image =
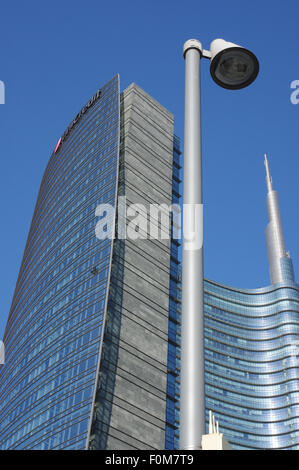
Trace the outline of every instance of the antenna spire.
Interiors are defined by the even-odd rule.
[[[277,192],[273,189],[273,185],[272,178],[270,174],[268,159],[265,153],[265,160],[267,192],[267,209],[269,222],[266,229],[266,237],[269,265],[271,283],[274,284],[289,280],[294,281],[294,274],[292,261],[288,252],[286,252],[281,217]]]
[[[266,179],[267,189],[268,193],[273,190],[273,183],[272,178],[270,174],[269,165],[268,160],[266,152],[264,155],[265,159],[264,162],[266,170]]]

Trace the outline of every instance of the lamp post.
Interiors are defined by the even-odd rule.
[[[205,432],[204,347],[204,317],[203,304],[204,288],[203,265],[202,176],[201,141],[200,67],[201,58],[210,58],[210,70],[212,77],[217,84],[228,89],[240,89],[246,87],[254,81],[258,73],[259,67],[258,61],[251,51],[218,38],[211,43],[209,51],[203,49],[201,44],[198,40],[192,39],[184,43],[185,73],[185,108],[184,153],[183,237],[182,276],[182,316],[181,349],[180,436],[180,449],[201,450],[201,439]]]

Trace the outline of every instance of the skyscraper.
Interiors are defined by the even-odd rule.
[[[177,283],[178,261],[177,257],[178,243],[170,237],[163,239],[99,239],[94,231],[100,215],[96,208],[104,204],[115,209],[117,196],[126,196],[128,205],[135,204],[170,203],[179,200],[180,167],[178,142],[173,133],[173,115],[133,83],[120,95],[118,75],[93,96],[72,121],[56,145],[43,176],[16,286],[4,337],[6,360],[0,371],[0,449],[162,449],[166,446],[173,446],[176,366]],[[120,223],[114,210],[112,225]]]
[[[286,252],[277,194],[274,190],[267,157],[265,157],[268,214],[269,222],[266,231],[271,286],[258,289],[239,289],[222,285],[212,281],[205,280],[205,356],[206,378],[206,408],[214,411],[222,430],[234,449],[299,449],[299,287],[294,278],[294,273],[290,254]]]

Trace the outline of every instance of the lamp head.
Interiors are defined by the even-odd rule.
[[[211,42],[210,49],[211,55],[210,72],[213,79],[217,84],[224,88],[231,89],[241,89],[251,84],[257,76],[259,71],[259,63],[255,55],[250,51],[236,44],[228,42],[222,39],[217,39]]]

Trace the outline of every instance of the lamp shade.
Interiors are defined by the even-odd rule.
[[[210,46],[211,58],[210,69],[211,75],[214,81],[223,88],[232,89],[241,89],[251,84],[257,76],[259,71],[259,63],[255,55],[250,51],[236,44],[228,42],[222,39],[215,39]]]

